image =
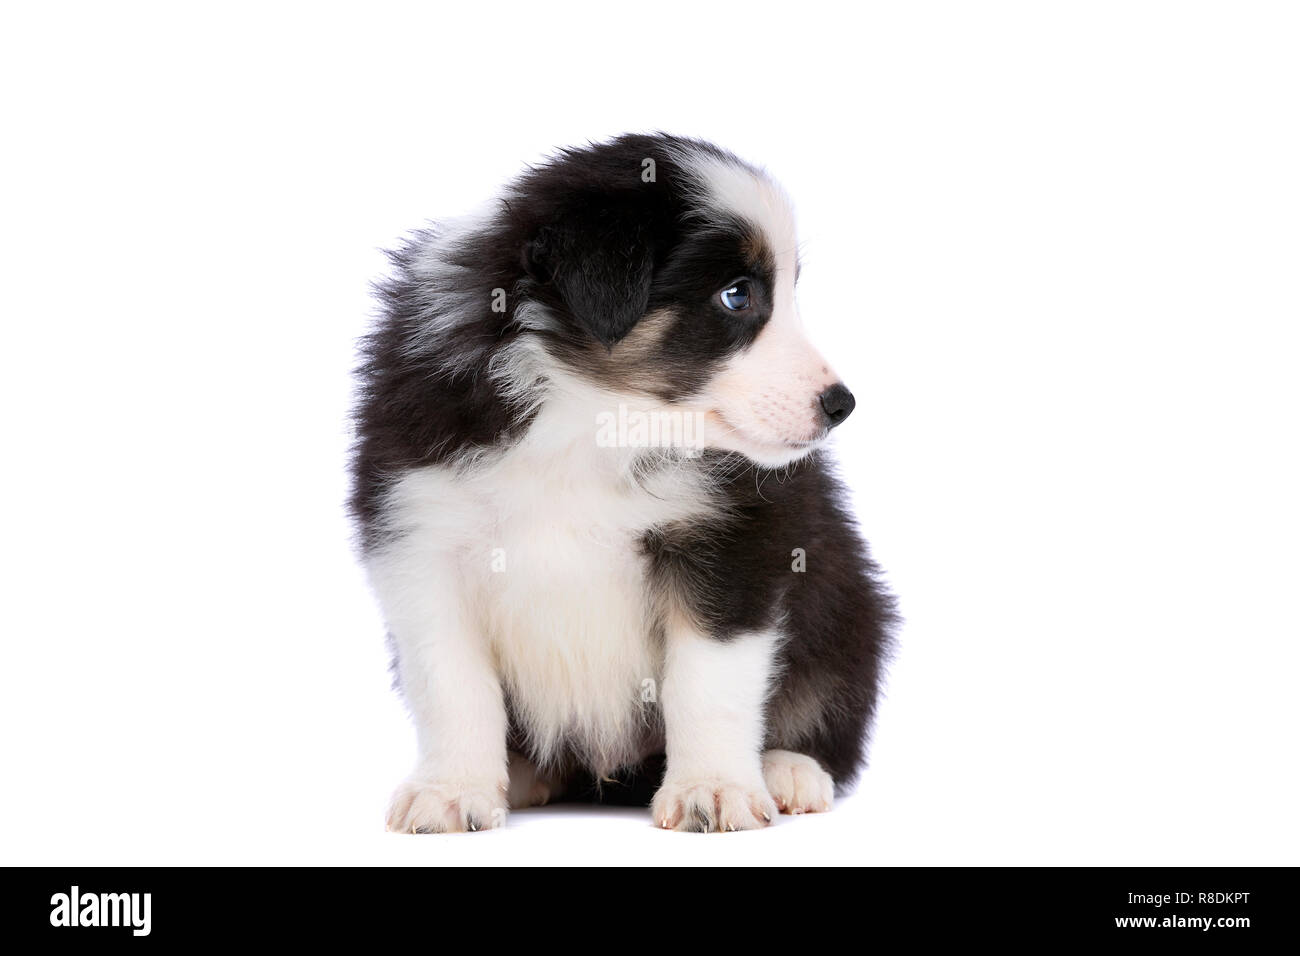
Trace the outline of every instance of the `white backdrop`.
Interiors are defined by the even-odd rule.
[[[1297,518],[1297,324],[1300,319],[1300,16],[1286,3],[658,4],[390,5],[127,5],[10,9],[0,32],[2,215],[3,599],[0,605],[0,862],[49,864],[242,863],[860,863],[1297,864]],[[367,283],[385,267],[379,250],[428,218],[466,211],[552,147],[652,128],[710,138],[771,169],[795,198],[803,241],[802,314],[859,399],[837,441],[859,515],[907,618],[863,783],[829,815],[783,820],[770,831],[714,837],[658,833],[641,812],[563,807],[516,813],[504,831],[419,839],[383,833],[385,800],[413,760],[413,735],[389,683],[381,623],[353,558],[342,506],[352,350],[371,310]]]

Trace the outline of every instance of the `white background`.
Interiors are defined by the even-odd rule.
[[[1297,324],[1300,319],[1300,26],[1293,6],[1261,3],[653,4],[214,5],[204,14],[186,5],[9,6],[0,33],[3,110],[0,405],[5,427],[0,686],[0,862],[34,864],[405,863],[1297,864],[1297,545]],[[708,137],[768,167],[796,199],[803,241],[802,314],[857,395],[859,409],[837,440],[857,511],[907,618],[862,786],[828,815],[784,820],[767,832],[707,837],[656,832],[645,812],[570,807],[515,813],[504,831],[422,839],[383,833],[386,797],[413,761],[413,734],[389,684],[382,626],[352,555],[343,508],[352,348],[372,312],[367,283],[385,267],[379,250],[428,218],[466,211],[553,147],[653,128]]]

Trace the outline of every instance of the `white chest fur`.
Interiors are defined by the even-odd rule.
[[[518,722],[537,757],[557,756],[564,745],[574,748],[594,770],[603,771],[641,757],[656,724],[643,694],[662,679],[662,649],[655,640],[652,603],[640,541],[647,528],[709,510],[709,499],[698,476],[690,469],[671,469],[639,482],[629,470],[635,450],[600,447],[596,440],[596,413],[590,403],[553,401],[545,406],[521,441],[506,452],[457,471],[439,466],[410,473],[389,498],[392,521],[406,532],[385,564],[419,562],[456,568],[457,592],[473,637],[486,641]]]

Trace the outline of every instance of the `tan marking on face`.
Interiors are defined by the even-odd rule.
[[[671,370],[660,367],[653,359],[677,317],[671,310],[661,309],[647,314],[636,323],[628,334],[607,350],[596,342],[592,344],[592,367],[598,380],[608,387],[654,395],[664,390],[664,375],[671,374]]]

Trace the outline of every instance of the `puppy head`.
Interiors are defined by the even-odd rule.
[[[568,371],[613,393],[675,413],[696,415],[703,446],[741,453],[762,466],[778,467],[811,453],[853,409],[853,397],[804,334],[794,298],[799,265],[793,215],[785,193],[762,172],[707,144],[661,136],[635,136],[564,156],[559,162],[535,172],[531,188],[520,192],[542,208],[523,250],[524,266],[535,285],[533,292],[560,321],[546,344]]]

